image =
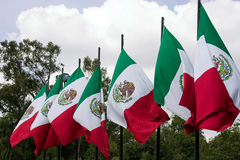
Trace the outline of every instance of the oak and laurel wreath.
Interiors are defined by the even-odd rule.
[[[101,119],[100,109],[98,108],[96,103],[98,102],[94,100],[96,100],[96,98],[93,98],[90,104],[90,109],[92,114],[100,119]],[[93,111],[92,106],[95,101],[96,112]]]
[[[228,80],[231,75],[232,77],[232,71],[233,73],[232,67],[228,60],[221,54],[218,56],[221,56],[227,63],[229,67],[230,72],[228,77],[227,77],[222,81]],[[221,60],[221,63],[224,64],[224,62],[225,61]],[[220,74],[220,76],[221,76],[221,75]]]
[[[49,111],[49,107],[48,106],[52,103],[48,101],[47,101],[43,106],[41,110],[41,112],[46,118],[47,116],[47,115]],[[45,108],[45,112],[44,110]]]
[[[181,91],[183,92],[184,87],[183,86],[183,75],[181,75],[179,81]]]

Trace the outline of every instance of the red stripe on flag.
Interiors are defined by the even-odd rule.
[[[90,131],[86,129],[85,128],[85,133],[86,141],[89,143],[95,144],[99,150],[103,153],[106,158],[106,159],[110,159],[109,146],[108,140],[108,136],[105,128],[105,120],[101,122],[101,126],[91,131]]]
[[[10,138],[10,142],[12,147],[16,146],[19,142],[32,136],[31,131],[30,133],[30,128],[37,115],[38,111],[37,113],[34,114],[36,115],[34,115],[28,120],[24,122],[19,126],[18,127],[12,134]]]
[[[194,82],[194,78],[189,75],[190,74],[185,73],[183,74],[184,78],[184,88],[183,92],[179,105],[183,106],[187,108],[195,115],[196,111],[195,100],[195,95]]]
[[[194,78],[188,74],[186,73],[183,74],[184,78],[184,87],[183,92],[179,105],[183,106],[187,108],[191,111],[191,118],[190,116],[184,125],[184,128],[187,134],[189,134],[193,132],[195,132],[196,128],[196,123],[195,119],[196,115],[196,108],[195,93],[194,82]]]
[[[147,94],[147,95],[142,97],[135,102],[132,106],[124,111],[124,115],[127,123],[127,129],[133,133],[135,138],[139,143],[144,144],[155,130],[159,127],[158,126],[168,120],[169,120],[169,118],[165,111],[160,107],[158,105],[154,100],[153,93],[153,89],[152,91]]]
[[[73,119],[73,115],[77,104],[74,105],[65,111],[56,118],[53,120],[51,124],[54,130],[58,136],[63,145],[64,146],[76,139],[80,137],[80,136],[84,134],[84,130],[82,126]]]
[[[195,118],[193,114],[191,114],[191,118],[190,116],[186,122],[185,121],[184,127],[186,134],[190,134],[191,133],[196,132],[196,127],[197,129],[196,124]]]
[[[239,111],[235,106],[231,98],[228,93],[228,92],[217,71],[216,68],[211,68],[208,70],[197,79],[195,83],[196,105],[196,109],[197,113],[196,120],[198,128],[199,129],[207,129],[217,131],[221,131],[231,126],[239,113]]]
[[[45,149],[55,146],[59,145],[59,140],[56,134],[49,123],[37,127],[32,130],[32,133],[34,140],[36,148],[35,152],[34,152],[37,157],[38,152],[39,152]]]

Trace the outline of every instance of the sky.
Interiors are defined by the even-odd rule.
[[[37,40],[46,45],[49,41],[60,46],[62,51],[57,60],[65,65],[64,71],[70,74],[78,67],[78,58],[82,59],[87,56],[91,58],[97,58],[98,52],[98,47],[101,47],[101,66],[107,68],[109,77],[111,78],[114,70],[115,65],[121,49],[121,34],[124,34],[124,48],[130,57],[138,64],[142,67],[149,78],[153,82],[156,60],[160,44],[161,30],[161,17],[164,17],[164,24],[182,45],[194,66],[197,32],[197,0],[98,0],[4,0],[0,0],[0,41],[9,40],[21,41],[24,39]],[[238,47],[240,43],[240,0],[202,0],[203,5],[216,29],[221,37],[233,58],[238,68],[240,68],[240,56]],[[52,84],[55,80],[55,74],[51,78]],[[3,81],[2,75],[0,75],[0,82]],[[215,133],[209,132],[209,135]]]

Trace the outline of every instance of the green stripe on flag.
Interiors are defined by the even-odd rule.
[[[155,69],[154,86],[154,100],[159,104],[163,106],[164,104],[164,98],[167,94],[169,91],[172,81],[174,78],[178,70],[181,63],[181,59],[179,54],[178,49],[184,50],[181,45],[173,35],[168,31],[166,27],[164,29],[160,47],[157,60]]]
[[[73,82],[78,79],[82,77],[86,77],[85,76],[80,67],[78,67],[72,74],[69,78],[65,85],[64,84],[64,89],[66,87]]]
[[[35,97],[34,100],[40,97],[45,93],[46,93],[47,89],[47,86],[49,82],[47,82],[41,89]]]
[[[75,110],[77,110],[78,107],[84,100],[92,95],[97,94],[95,93],[100,93],[102,86],[102,80],[100,66],[98,66],[94,72],[86,86],[78,103],[78,105]]]
[[[215,46],[219,48],[225,52],[231,57],[231,56],[228,51],[220,36],[219,35],[216,30],[209,18],[206,12],[201,3],[200,4],[200,9],[199,20],[198,35],[197,40],[203,35],[205,36],[206,42]]]
[[[136,64],[136,62],[130,58],[127,54],[123,48],[122,50],[119,57],[117,62],[115,68],[112,79],[109,91],[110,92],[113,85],[120,74],[128,67],[133,64]]]
[[[62,88],[62,75],[60,75],[52,88],[49,93],[46,99],[47,99],[52,96],[58,94],[59,94],[59,92]]]

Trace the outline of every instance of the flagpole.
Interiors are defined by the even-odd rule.
[[[50,75],[49,73],[47,83],[49,84],[47,84],[46,97],[48,95],[49,91],[49,85]],[[43,160],[46,160],[46,149],[44,149],[43,152]]]
[[[43,160],[46,160],[46,149],[44,149],[43,152]]]
[[[98,47],[98,66],[100,66],[100,47]],[[95,158],[95,160],[98,160],[98,149],[96,145]]]
[[[46,149],[44,149],[43,152],[43,160],[46,160]]]
[[[75,141],[75,160],[78,160],[78,156],[79,144],[79,139],[78,137]],[[81,65],[81,60],[79,57],[79,61],[78,66],[80,69]]]
[[[123,160],[123,128],[124,127],[120,126],[120,160]],[[124,42],[124,36],[125,35],[121,34],[121,52],[123,50]]]
[[[58,160],[62,159],[61,158],[61,153],[62,145],[60,141],[58,148]],[[62,86],[63,84],[63,78],[64,68],[62,68]]]
[[[199,132],[196,127],[195,136],[195,160],[199,160]],[[197,34],[198,34],[199,20],[200,6],[200,2],[202,1],[198,0],[197,13]]]
[[[75,141],[75,160],[78,160],[78,142],[79,144],[78,140],[79,142],[78,137]]]
[[[157,147],[156,160],[160,160],[160,125],[157,129]],[[162,38],[164,26],[164,17],[162,17],[161,20],[161,40]],[[159,106],[161,107],[160,104]]]

